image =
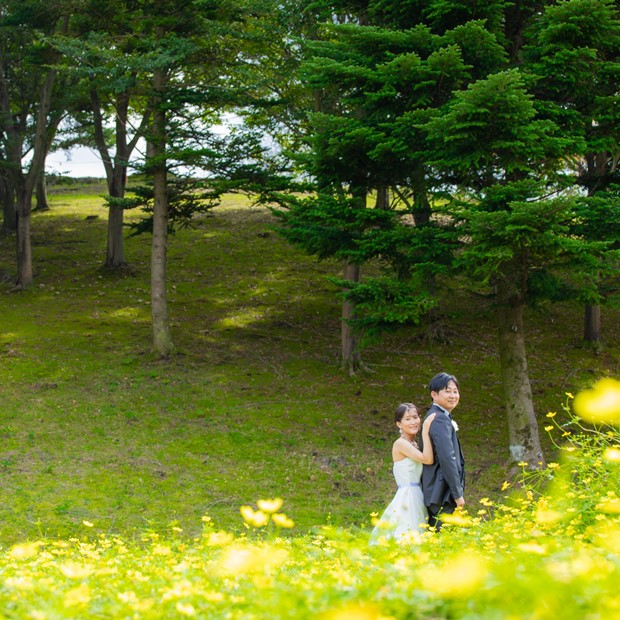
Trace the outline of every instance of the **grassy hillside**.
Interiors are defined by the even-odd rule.
[[[0,410],[0,545],[41,536],[68,537],[82,530],[84,519],[104,533],[132,533],[178,527],[189,537],[202,529],[201,516],[208,514],[217,525],[232,530],[243,528],[238,506],[280,495],[298,533],[321,523],[368,527],[371,512],[382,510],[394,493],[389,448],[396,435],[391,412],[405,399],[427,406],[427,379],[442,369],[457,374],[461,383],[461,403],[456,411],[468,467],[467,500],[475,512],[478,498],[499,495],[501,484],[508,476],[506,427],[502,405],[494,326],[481,301],[455,287],[442,305],[441,341],[427,338],[428,328],[402,330],[365,352],[365,360],[373,372],[350,377],[338,369],[339,303],[326,276],[340,273],[338,262],[316,262],[288,245],[271,230],[273,220],[268,211],[236,197],[170,239],[168,275],[173,336],[178,352],[165,362],[150,354],[149,263],[150,237],[127,238],[126,255],[131,268],[113,275],[100,270],[105,253],[105,216],[100,187],[71,188],[51,195],[52,210],[32,217],[35,286],[24,292],[13,292],[14,238],[0,240],[1,307],[0,356],[2,403]],[[576,391],[600,376],[619,374],[620,311],[604,311],[605,346],[598,355],[580,346],[582,308],[566,304],[542,309],[528,316],[530,371],[539,417],[560,408],[565,392]]]

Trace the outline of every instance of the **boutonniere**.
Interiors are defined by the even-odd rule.
[[[459,428],[457,423],[453,420],[451,420],[451,422],[455,430],[455,431],[459,431]]]

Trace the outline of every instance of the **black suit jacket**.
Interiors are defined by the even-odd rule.
[[[427,411],[427,416],[432,413],[437,414],[430,428],[430,436],[433,446],[434,463],[430,465],[423,464],[422,484],[425,506],[441,506],[445,508],[454,508],[456,504],[455,499],[464,495],[465,477],[465,463],[456,431],[451,420],[443,409],[434,404]]]

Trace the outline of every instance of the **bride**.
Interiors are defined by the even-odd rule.
[[[403,403],[395,410],[395,422],[400,431],[401,435],[392,446],[393,470],[398,489],[393,499],[377,523],[371,534],[371,544],[376,544],[379,539],[394,539],[400,543],[415,539],[427,522],[428,516],[424,503],[421,485],[422,464],[433,464],[432,443],[429,436],[429,428],[436,414],[427,415],[423,425],[416,405],[410,403]],[[420,450],[417,439],[421,426],[424,450]]]

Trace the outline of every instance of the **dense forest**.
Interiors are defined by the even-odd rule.
[[[441,299],[455,282],[475,294],[494,317],[512,460],[544,465],[528,368],[526,307],[572,300],[583,304],[583,340],[596,350],[602,340],[601,316],[617,297],[620,206],[618,188],[620,7],[612,0],[529,1],[475,3],[446,1],[293,2],[94,0],[3,0],[0,4],[0,180],[4,232],[16,237],[15,283],[22,291],[34,285],[37,260],[31,245],[32,208],[47,209],[45,163],[48,152],[81,143],[99,151],[107,184],[107,243],[102,262],[108,270],[123,269],[132,259],[124,250],[125,211],[139,207],[144,215],[133,229],[152,234],[150,295],[153,349],[164,358],[175,351],[168,306],[167,241],[169,233],[216,206],[226,191],[246,192],[277,215],[281,234],[316,258],[341,260],[343,276],[334,279],[342,297],[341,364],[350,374],[364,370],[363,347],[403,325],[424,325],[441,337]],[[127,181],[133,173],[143,181],[128,192]]]

